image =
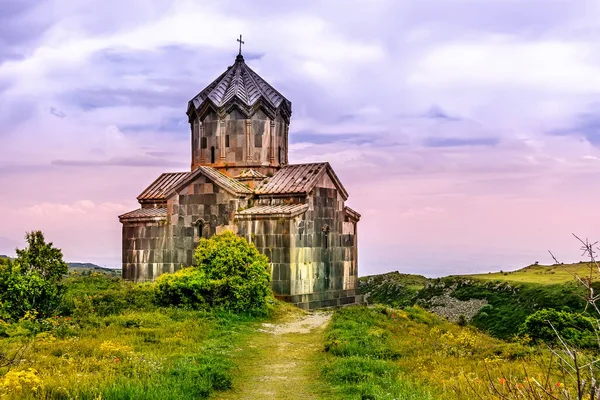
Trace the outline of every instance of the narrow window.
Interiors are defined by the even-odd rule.
[[[207,147],[207,139],[206,137],[202,137],[201,140],[201,147],[202,149],[206,149]]]
[[[198,237],[201,238],[203,237],[203,234],[204,224],[201,220],[198,224],[197,231],[198,229]]]
[[[279,147],[278,150],[278,161],[280,165],[282,162],[282,154],[281,147]]]
[[[324,225],[322,228],[323,236],[323,245],[324,249],[328,249],[329,245],[328,240],[328,235],[330,231],[330,229],[328,225]]]
[[[230,145],[230,141],[229,137],[230,137],[229,135],[225,135],[225,146],[228,148]]]
[[[211,148],[211,163],[215,163],[215,148],[213,145]]]

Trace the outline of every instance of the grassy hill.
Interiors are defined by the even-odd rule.
[[[114,269],[102,267],[95,264],[89,263],[83,263],[71,262],[67,263],[69,267],[69,271],[72,273],[87,275],[94,272],[107,274],[113,276],[121,276],[121,269]]]
[[[568,264],[540,265],[531,265],[516,271],[508,272],[500,272],[484,274],[464,275],[463,277],[483,280],[521,282],[544,284],[556,284],[570,282],[574,280],[574,274],[581,277],[590,276],[590,266],[588,262],[578,262],[580,263]],[[597,268],[592,268],[592,276],[594,280],[599,280],[600,278]]]
[[[397,271],[378,275],[367,276],[359,278],[359,288],[361,292],[368,295],[368,301],[371,303],[378,303],[387,304],[396,307],[400,307],[413,305],[416,299],[418,292],[424,288],[429,280],[425,277],[420,275],[403,274]]]
[[[526,318],[537,311],[546,308],[572,312],[582,312],[586,306],[583,300],[584,290],[575,280],[573,274],[580,276],[589,276],[590,271],[588,263],[577,263],[561,265],[531,265],[517,271],[458,276],[430,279],[417,275],[401,274],[397,272],[373,276],[361,277],[359,281],[359,288],[370,304],[377,303],[395,307],[405,307],[417,304],[453,321],[463,318],[476,327],[498,338],[509,339],[515,335]],[[597,271],[593,271],[592,277],[595,281],[596,290],[600,290],[600,280]]]
[[[543,376],[544,390],[549,391],[564,379],[556,368],[547,369],[538,363],[549,358],[549,351],[541,347],[495,339],[469,326],[459,326],[417,307],[408,307],[402,310],[383,307],[348,307],[334,312],[329,324],[307,329],[306,313],[288,304],[275,302],[271,316],[262,318],[210,310],[158,306],[154,301],[153,283],[137,284],[102,274],[87,276],[71,276],[66,279],[67,291],[57,315],[37,322],[25,319],[10,323],[0,322],[0,342],[3,352],[10,356],[22,351],[19,362],[10,369],[0,367],[0,397],[8,400],[64,399],[68,398],[117,400],[123,399],[173,400],[210,398],[225,400],[248,398],[248,393],[257,394],[251,398],[277,398],[285,400],[315,398],[334,400],[359,399],[455,400],[473,398],[497,399],[487,382],[503,382],[499,390],[506,395],[509,383],[523,387],[531,376]],[[424,278],[392,273],[392,279],[404,282],[403,286],[420,287]],[[35,338],[35,345],[27,346]]]

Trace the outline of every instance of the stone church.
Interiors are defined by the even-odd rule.
[[[252,243],[270,259],[272,289],[277,297],[307,309],[343,305],[362,301],[357,292],[357,225],[361,215],[344,204],[349,195],[329,163],[288,164],[288,133],[292,111],[291,102],[265,81],[245,63],[240,49],[233,65],[188,102],[187,115],[191,130],[191,172],[163,173],[137,197],[141,208],[119,216],[122,227],[123,279],[139,281],[153,280],[161,274],[193,265],[193,254],[199,240],[229,229]]]

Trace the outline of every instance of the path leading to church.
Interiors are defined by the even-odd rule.
[[[232,390],[216,394],[215,399],[224,400],[251,399],[275,399],[279,400],[298,399],[323,399],[327,389],[319,381],[319,359],[322,355],[325,329],[332,314],[328,312],[317,312],[303,315],[296,314],[292,319],[284,322],[272,324],[265,323],[261,325],[248,343],[242,348],[238,349],[234,357],[236,365]]]

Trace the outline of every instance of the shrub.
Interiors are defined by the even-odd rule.
[[[156,282],[156,295],[159,302],[166,305],[185,306],[195,308],[211,307],[236,312],[248,312],[254,314],[265,314],[269,305],[267,301],[271,293],[269,282],[270,278],[268,259],[258,251],[254,245],[228,231],[208,239],[201,239],[194,256],[196,266],[182,269],[172,274],[165,274],[159,277]]]
[[[70,277],[65,280],[66,290],[58,311],[59,315],[73,316],[79,319],[85,319],[91,315],[104,316],[118,314],[126,310],[153,310],[156,306],[154,289],[152,283],[142,283],[126,282],[119,278],[103,274]]]
[[[594,329],[597,325],[594,319],[581,314],[551,309],[543,309],[529,316],[521,326],[519,330],[519,335],[528,335],[534,343],[542,342],[551,343],[555,343],[559,340],[556,332],[564,339],[575,346],[585,348],[597,346],[597,341],[596,334]],[[556,331],[552,330],[552,325]]]
[[[48,317],[55,312],[65,288],[61,283],[62,276],[68,272],[68,265],[63,261],[61,250],[53,247],[53,243],[46,243],[43,233],[39,230],[25,234],[28,245],[24,250],[17,249],[17,258],[13,260],[4,259],[0,267],[0,316],[10,320],[17,320],[26,316],[34,319]]]

